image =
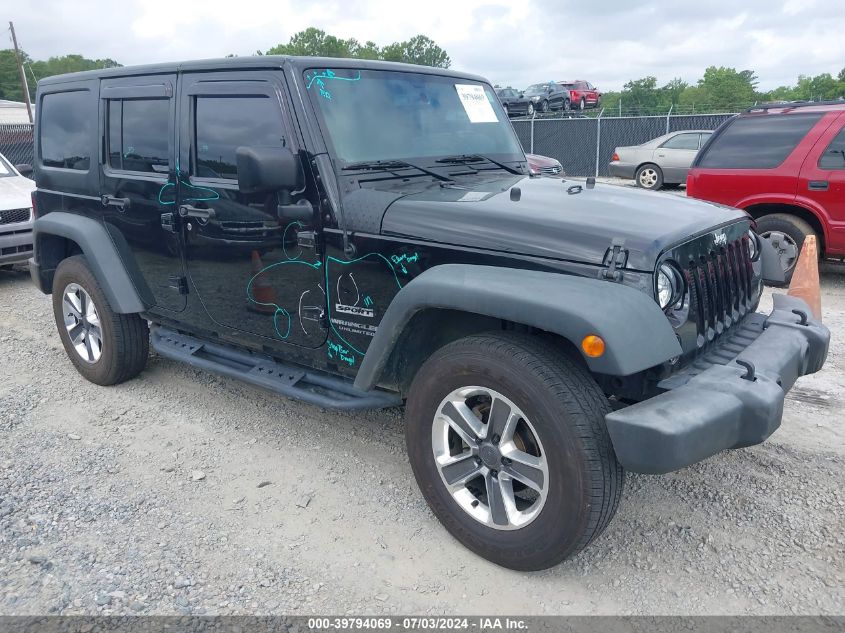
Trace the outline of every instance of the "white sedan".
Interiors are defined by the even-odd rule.
[[[32,255],[33,248],[32,225],[33,219],[31,194],[36,187],[35,182],[23,175],[0,153],[0,268],[27,261]]]

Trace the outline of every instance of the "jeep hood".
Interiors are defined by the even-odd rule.
[[[489,250],[601,265],[613,239],[622,239],[629,253],[627,268],[651,272],[660,254],[669,247],[727,224],[748,219],[747,214],[740,210],[686,198],[614,185],[597,184],[588,189],[584,180],[540,178],[510,176],[495,178],[465,185],[436,186],[400,197],[390,203],[382,219],[382,234]]]

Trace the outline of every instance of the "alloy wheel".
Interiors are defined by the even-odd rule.
[[[639,184],[643,187],[649,189],[653,188],[656,185],[658,178],[657,172],[652,168],[646,168],[641,171],[639,175]]]
[[[76,283],[70,283],[63,292],[62,306],[64,315],[64,323],[70,340],[75,350],[81,359],[87,363],[96,363],[102,355],[103,336],[101,323],[96,306],[87,291]]]
[[[786,232],[776,231],[762,232],[760,236],[770,242],[777,252],[779,257],[781,269],[785,272],[790,271],[795,265],[798,259],[799,249],[797,243]]]
[[[478,386],[469,386],[452,391],[439,405],[432,425],[432,446],[434,459],[442,481],[456,503],[469,515],[484,525],[499,530],[515,530],[526,526],[538,516],[546,501],[548,489],[548,467],[547,458],[535,429],[523,412],[510,400],[495,390]]]

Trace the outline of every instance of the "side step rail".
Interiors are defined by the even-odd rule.
[[[207,341],[154,325],[151,329],[151,342],[157,353],[165,357],[262,387],[287,397],[300,400],[326,408],[347,410],[374,409],[402,405],[400,395],[379,390],[362,391],[354,387],[351,381],[329,374],[280,363],[268,357]]]

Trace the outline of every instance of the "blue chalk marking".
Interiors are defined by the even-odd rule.
[[[328,89],[326,89],[324,79],[329,79],[347,81],[359,81],[361,77],[360,71],[357,71],[357,75],[354,77],[339,77],[331,69],[326,69],[321,72],[313,71],[313,73],[310,77],[306,73],[306,78],[308,82],[305,89],[309,90],[313,84],[316,84],[322,97],[328,100],[332,100],[332,95]]]
[[[392,255],[390,259],[397,266],[398,266],[403,274],[408,274],[407,268],[405,266],[406,263],[413,263],[418,261],[419,257],[418,253],[416,251],[411,255],[406,254],[396,255]]]
[[[313,263],[301,261],[296,259],[289,259],[266,266],[252,277],[247,284],[246,291],[248,300],[257,305],[275,308],[273,319],[275,332],[283,341],[289,337],[291,329],[291,314],[277,303],[260,302],[255,299],[251,291],[256,278],[267,271],[286,264],[297,264],[304,265],[316,270],[322,266],[322,262],[318,261]],[[331,319],[331,310],[332,302],[330,294],[329,273],[329,263],[335,263],[346,266],[356,263],[368,258],[377,257],[384,261],[390,269],[398,288],[402,290],[402,284],[391,261],[379,253],[370,253],[352,260],[342,260],[331,256],[327,257],[327,263],[324,274],[326,291],[326,298],[329,311],[329,322],[332,333],[352,351],[359,355],[363,356],[364,352],[360,351],[347,341],[335,327]],[[286,319],[285,333],[283,335],[279,324],[280,315]]]

